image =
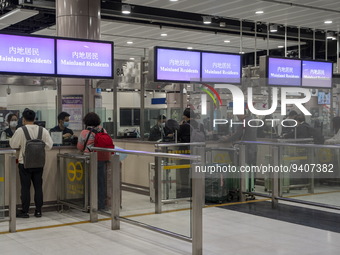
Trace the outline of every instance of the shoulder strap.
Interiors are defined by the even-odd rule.
[[[43,127],[39,126],[38,137],[37,138],[38,140],[42,140]]]
[[[87,145],[87,143],[91,134],[93,129],[92,129],[90,130],[89,131],[89,132],[85,141],[83,150],[82,151],[84,152]]]
[[[22,126],[22,129],[25,135],[27,141],[31,140],[31,138],[28,132],[28,130],[26,126]]]

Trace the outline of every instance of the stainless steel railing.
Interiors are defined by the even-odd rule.
[[[308,158],[315,160],[315,149],[321,149],[340,150],[340,145],[325,145],[311,144],[289,143],[282,143],[250,141],[242,141],[237,143],[240,148],[240,152],[239,159],[240,165],[246,165],[246,146],[248,145],[267,146],[271,146],[272,156],[272,165],[277,166],[282,163],[281,156],[282,152],[285,147],[293,147],[300,148],[309,149],[307,152]],[[280,172],[275,172],[271,173],[272,192],[271,196],[266,195],[261,193],[253,192],[246,192],[245,183],[245,178],[244,173],[241,172],[241,193],[244,194],[248,193],[257,196],[270,197],[272,200],[272,206],[275,207],[278,205],[278,201],[281,200],[298,203],[321,207],[333,209],[340,210],[340,206],[326,204],[309,201],[305,201],[289,197],[283,197],[282,195],[281,186],[279,182],[280,178]],[[311,174],[310,178],[311,180],[308,187],[310,193],[314,193],[314,173],[309,173]],[[244,200],[244,196],[242,196],[240,200]],[[340,158],[338,158],[339,163],[340,162]]]
[[[143,156],[150,156],[155,157],[155,213],[159,215],[162,211],[161,204],[161,162],[160,158],[185,159],[194,162],[191,164],[192,178],[192,221],[191,228],[192,238],[188,237],[172,232],[129,219],[120,216],[120,206],[121,202],[120,191],[121,187],[120,182],[120,165],[119,156],[115,154],[111,156],[112,182],[112,199],[111,203],[112,207],[111,211],[112,221],[111,230],[120,230],[120,221],[122,221],[142,227],[182,240],[187,241],[192,243],[192,255],[200,255],[203,253],[202,248],[202,244],[203,240],[202,236],[203,228],[202,216],[203,192],[203,177],[195,174],[194,173],[195,166],[200,164],[201,160],[201,156],[195,155],[189,155],[166,153],[141,151],[117,149],[107,149],[94,147],[93,150],[99,151],[118,152],[126,154],[131,154]],[[94,159],[97,153],[94,152],[90,154],[95,154]]]
[[[9,220],[8,218],[9,224],[9,232],[16,232],[16,186],[17,188],[16,179],[17,168],[16,161],[16,150],[12,150],[8,149],[10,150],[0,150],[0,155],[8,155],[9,163],[10,164],[6,164],[5,159],[3,162],[4,164],[3,169],[5,169],[5,173],[7,170],[9,173]],[[6,196],[6,190],[4,194],[3,193],[4,199]]]

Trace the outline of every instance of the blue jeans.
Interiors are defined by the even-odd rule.
[[[99,210],[104,209],[105,209],[106,201],[106,169],[107,161],[98,161],[98,208]]]

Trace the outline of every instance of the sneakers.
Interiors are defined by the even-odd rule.
[[[37,217],[42,217],[42,214],[40,210],[35,210],[34,216]]]
[[[17,213],[16,217],[19,218],[29,218],[29,214],[27,212],[21,211]]]

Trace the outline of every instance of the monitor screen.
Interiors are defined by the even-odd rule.
[[[207,82],[240,83],[242,74],[241,67],[241,56],[239,55],[226,54],[218,53],[214,53],[202,52],[202,81]]]
[[[80,76],[102,78],[113,78],[113,44],[110,42],[96,42],[72,40],[60,39],[56,39],[57,55],[57,75],[64,76]]]
[[[163,48],[155,47],[155,81],[173,81],[182,82],[199,81],[201,73],[200,64],[200,59],[201,53],[197,51],[185,50],[175,49]]]
[[[329,106],[330,102],[330,99],[331,93],[322,92],[318,92],[318,104],[328,104]]]
[[[6,34],[0,34],[0,72],[5,73],[16,73],[34,75],[55,75],[55,55],[54,38],[47,38],[27,36],[10,35]]]
[[[305,61],[304,59],[302,62],[302,86],[305,87],[331,88],[332,86],[332,82],[333,64],[330,62],[307,61]]]
[[[267,69],[268,85],[287,86],[301,86],[301,60],[292,59],[274,58],[269,57],[268,60],[267,65]]]

